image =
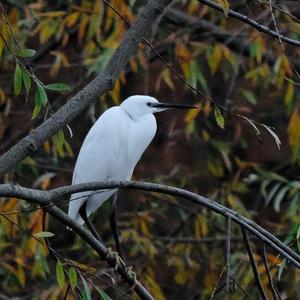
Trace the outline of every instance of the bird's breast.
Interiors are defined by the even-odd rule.
[[[130,125],[127,129],[127,138],[125,144],[127,149],[126,150],[127,155],[126,159],[132,174],[134,168],[144,152],[154,137],[157,129],[156,120],[153,114],[149,114],[140,118],[136,121],[131,121]]]

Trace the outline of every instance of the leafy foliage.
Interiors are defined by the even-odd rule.
[[[28,158],[8,174],[5,181],[43,189],[70,183],[74,158],[91,123],[108,107],[119,104],[122,98],[134,93],[145,93],[176,102],[198,103],[200,109],[187,112],[185,116],[169,113],[160,116],[158,135],[135,172],[135,177],[182,187],[206,195],[256,221],[280,237],[292,248],[300,254],[300,188],[299,169],[300,163],[299,48],[284,45],[229,17],[228,10],[233,9],[256,19],[264,25],[271,21],[267,2],[256,1],[240,2],[219,0],[223,12],[218,12],[197,1],[181,1],[168,11],[150,37],[151,44],[168,63],[149,50],[145,44],[141,45],[115,86],[88,111],[51,138],[33,156]],[[101,1],[50,1],[26,1],[21,5],[3,4],[4,13],[1,17],[0,38],[1,73],[0,78],[0,139],[5,150],[66,102],[68,93],[74,93],[102,71],[127,29],[127,25],[117,14]],[[224,272],[227,234],[225,220],[204,209],[188,205],[183,199],[139,193],[122,193],[118,218],[122,242],[128,261],[133,261],[138,276],[156,299],[208,299],[216,292],[215,298],[225,297],[226,269]],[[81,290],[83,299],[103,298],[114,299],[127,292],[110,271],[106,270],[85,243],[50,219],[46,231],[42,227],[42,214],[40,210],[14,198],[5,199],[0,202],[0,289],[10,297],[21,296],[56,299],[64,296],[69,282],[70,286],[69,297],[76,297],[76,289]],[[232,274],[230,299],[242,299],[247,292],[247,299],[258,299],[254,279],[243,246],[239,229],[232,226],[231,269]],[[280,292],[292,299],[300,299],[300,274],[287,262],[268,249],[267,259],[273,279]],[[290,37],[299,40],[298,20],[288,15],[296,13],[300,4],[284,4],[275,14],[277,27]],[[109,1],[129,22],[133,22],[145,1],[125,1],[113,0]],[[110,208],[108,203],[98,211],[94,223],[108,245],[112,242],[108,219]],[[271,299],[268,278],[260,252],[261,244],[252,239],[256,260],[263,285]],[[55,249],[67,259],[62,258],[55,264],[48,256],[48,250],[42,243],[47,237]],[[10,222],[14,222],[27,230],[23,231]],[[63,199],[61,205],[65,208],[67,199]],[[290,14],[282,13],[287,8]]]

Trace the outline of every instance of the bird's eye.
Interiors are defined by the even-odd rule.
[[[151,102],[147,102],[146,104],[148,107],[152,107],[152,103]]]

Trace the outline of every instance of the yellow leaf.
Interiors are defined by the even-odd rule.
[[[41,44],[43,44],[47,41],[54,35],[55,31],[55,26],[54,26],[48,22],[45,26],[41,28],[39,39]]]
[[[133,72],[133,73],[137,74],[138,71],[138,67],[136,62],[134,58],[131,58],[129,62],[131,67],[131,69]]]
[[[9,200],[5,201],[5,204],[3,206],[3,211],[7,211],[7,212],[11,211],[16,208],[17,204],[18,204],[18,200],[15,198],[9,198]]]
[[[291,82],[289,82],[287,88],[284,100],[285,105],[289,105],[291,102],[294,96],[294,84]]]
[[[50,185],[52,177],[48,176],[45,176],[44,180],[42,181],[41,186],[40,186],[42,190],[46,190]]]
[[[201,225],[199,221],[199,220],[198,216],[195,221],[194,228],[195,226],[195,238],[200,239],[202,235],[201,234]]]
[[[111,92],[110,94],[112,98],[115,105],[119,105],[120,103],[120,80],[117,80],[115,83],[114,88]]]
[[[145,236],[149,236],[150,234],[149,228],[147,223],[145,219],[144,218],[140,218],[139,220],[139,224],[141,229],[141,231]]]
[[[124,71],[122,71],[119,77],[119,79],[124,86],[126,83],[126,75]]]
[[[22,287],[26,286],[25,285],[26,276],[25,275],[24,268],[20,265],[18,265],[17,274],[18,279]]]
[[[229,9],[229,2],[226,0],[217,0],[218,3],[222,6],[223,10],[224,13],[226,17],[228,17]]]
[[[0,56],[1,58],[4,47],[4,43],[2,39],[0,39]]]
[[[223,56],[223,51],[222,46],[216,45],[214,48],[213,52],[209,57],[208,63],[211,70],[211,74],[214,75],[216,72],[219,66]]]
[[[184,121],[187,123],[189,123],[195,120],[195,119],[199,113],[200,111],[200,106],[199,109],[193,109],[188,111],[185,116]]]
[[[192,59],[192,55],[189,50],[187,46],[182,42],[181,43],[177,43],[176,46],[175,51],[177,59],[178,59],[182,62],[188,62]]]
[[[182,63],[181,66],[184,77],[186,79],[188,78],[190,70],[190,64],[188,63]]]
[[[4,92],[0,87],[0,104],[4,104],[5,102],[5,96]]]
[[[79,18],[80,14],[79,12],[75,12],[71,14],[66,17],[65,22],[67,27],[69,28],[75,25],[75,24]]]
[[[291,75],[293,74],[292,67],[287,56],[285,55],[284,54],[282,62],[285,70],[285,73],[289,75],[289,76],[293,76]]]
[[[52,153],[51,152],[51,149],[49,141],[46,141],[43,145],[44,151],[48,154]]]
[[[8,15],[8,18],[10,25],[17,25],[19,18],[19,12],[17,8],[15,7],[13,7]]]
[[[169,69],[165,68],[162,72],[161,77],[162,75],[162,78],[169,88],[173,91],[175,90],[175,87],[171,78]]]
[[[294,110],[292,114],[288,128],[289,143],[292,149],[293,155],[293,159],[296,160],[300,150],[300,115],[299,106],[297,106]]]
[[[139,60],[140,65],[145,69],[147,69],[147,60],[145,56],[144,51],[138,51],[137,55]]]
[[[28,226],[29,229],[34,233],[42,231],[42,211],[40,210],[38,210],[33,213],[29,223]]]
[[[208,134],[207,130],[202,130],[202,137],[205,142],[209,141],[210,137],[209,132]]]
[[[36,15],[40,17],[44,17],[53,18],[62,17],[66,15],[66,12],[62,11],[53,11],[49,12],[37,13]]]
[[[188,280],[187,274],[188,274],[185,269],[181,266],[177,269],[177,270],[176,274],[174,278],[175,282],[180,285],[185,285]]]
[[[203,110],[205,116],[208,117],[211,111],[212,111],[211,102],[207,100],[204,105]]]
[[[146,286],[149,288],[150,292],[156,300],[165,300],[165,297],[160,287],[157,283],[153,278],[153,277],[147,274],[144,281]]]
[[[63,67],[64,66],[69,66],[70,65],[67,57],[65,53],[61,52],[60,53]]]
[[[195,13],[199,8],[199,1],[195,0],[194,0],[190,1],[190,2],[188,6],[188,14],[191,15]]]
[[[211,159],[212,160],[209,160],[207,164],[208,164],[208,169],[213,176],[216,177],[223,177],[224,173],[224,171],[222,167],[219,162]]]
[[[231,208],[235,209],[239,207],[238,203],[238,199],[234,196],[232,194],[228,194],[227,197],[227,201],[231,207]]]
[[[89,19],[87,15],[85,14],[83,14],[81,18],[81,21],[79,26],[78,37],[79,42],[82,42],[86,29]]]

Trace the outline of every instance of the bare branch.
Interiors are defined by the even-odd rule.
[[[300,269],[300,256],[277,238],[266,230],[254,222],[237,213],[236,211],[225,207],[207,198],[188,191],[183,189],[159,184],[131,181],[113,181],[109,182],[100,182],[86,183],[70,186],[65,186],[47,191],[43,191],[25,188],[8,184],[4,184],[0,185],[0,196],[11,196],[43,205],[59,202],[62,198],[78,192],[94,190],[119,188],[120,189],[129,189],[149,191],[172,195],[184,198],[194,203],[199,204],[227,218],[230,217],[232,221],[246,229],[272,248]],[[50,212],[53,207],[48,205],[46,210]]]
[[[231,219],[229,216],[227,219],[227,231],[226,250],[226,263],[227,267],[226,286],[226,292],[229,293],[230,291],[230,287],[231,269]]]
[[[263,261],[266,271],[269,283],[269,286],[271,290],[274,300],[281,300],[281,297],[276,288],[273,282],[272,277],[268,263],[267,255],[266,251],[266,247],[267,246],[263,245],[263,249],[261,254],[263,259]]]
[[[231,17],[241,21],[251,26],[259,31],[271,36],[281,42],[295,46],[300,47],[300,41],[295,40],[284,36],[279,33],[278,33],[248,17],[244,15],[233,10],[229,9],[228,12],[228,17]],[[223,12],[223,9],[221,5],[217,4],[212,1],[208,0],[197,0],[200,2],[216,10]]]
[[[265,293],[262,283],[260,279],[259,273],[257,267],[251,247],[251,246],[247,232],[242,226],[241,228],[245,246],[246,249],[248,254],[251,266],[255,279],[257,288],[258,288],[260,295],[263,300],[268,300],[268,298]]]
[[[60,129],[71,121],[81,112],[94,102],[100,95],[112,88],[121,71],[125,68],[130,58],[136,51],[139,43],[142,39],[147,29],[151,27],[153,21],[171,0],[158,0],[154,1],[148,1],[148,3],[128,31],[120,44],[109,61],[103,72],[75,95],[61,108],[42,124],[4,154],[0,158],[0,178],[11,169],[19,162],[38,148],[48,139]]]

